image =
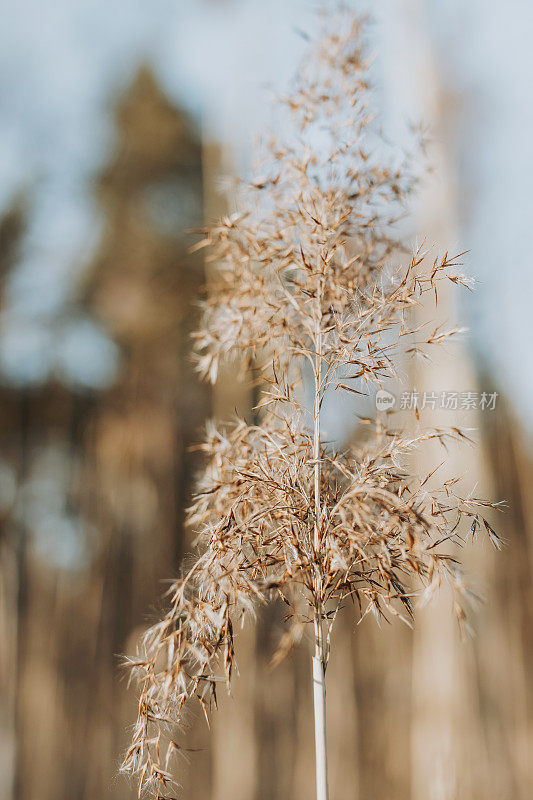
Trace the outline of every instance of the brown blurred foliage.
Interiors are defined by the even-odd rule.
[[[220,418],[250,408],[251,397],[228,370],[213,399],[191,373],[188,333],[196,324],[196,300],[206,280],[201,256],[189,254],[186,230],[218,211],[212,192],[218,157],[216,147],[202,144],[192,125],[164,96],[147,67],[142,69],[117,107],[117,149],[97,188],[105,224],[99,253],[79,291],[79,304],[100,319],[120,347],[123,362],[114,386],[105,392],[82,393],[53,382],[38,390],[0,388],[2,460],[9,465],[16,481],[3,490],[0,526],[0,800],[100,800],[135,796],[135,788],[116,774],[135,712],[135,693],[128,691],[119,666],[119,655],[133,650],[137,632],[158,615],[158,600],[189,547],[182,520],[197,459],[190,445],[201,439],[201,425],[213,408]],[[511,501],[501,529],[509,544],[496,562],[487,547],[473,557],[472,569],[483,581],[487,602],[475,619],[476,640],[461,646],[452,623],[436,637],[426,610],[414,633],[396,624],[385,633],[368,620],[356,629],[350,614],[339,618],[335,656],[328,672],[328,721],[332,797],[338,800],[393,797],[397,800],[529,800],[533,792],[533,731],[531,618],[533,609],[529,483],[532,466],[519,425],[503,406],[485,429],[485,472],[492,475],[494,495]],[[232,699],[223,697],[208,738],[203,719],[190,719],[190,767],[184,761],[183,796],[199,800],[307,799],[313,792],[313,735],[309,686],[309,661],[305,643],[272,672],[268,664],[280,634],[283,608],[266,608],[256,627],[237,633],[237,656],[241,670]],[[19,506],[30,502],[37,461],[52,448],[65,509],[81,524],[83,560],[70,569],[47,560]],[[0,266],[2,277],[15,266],[24,224],[23,203],[0,223]]]
[[[51,446],[61,449],[65,506],[82,521],[86,543],[84,562],[73,570],[53,568],[34,547],[33,533],[17,514],[7,516],[3,523],[2,628],[5,632],[2,664],[6,695],[6,764],[0,796],[36,798],[129,796],[129,787],[116,781],[116,768],[134,703],[119,673],[119,656],[128,649],[130,637],[165,590],[163,580],[175,573],[184,548],[183,511],[194,467],[190,449],[209,410],[209,392],[195,380],[188,356],[188,335],[195,316],[194,302],[204,282],[202,259],[188,254],[187,227],[201,220],[202,196],[201,150],[197,134],[187,119],[167,102],[148,68],[141,69],[117,110],[118,145],[113,159],[99,180],[98,193],[105,224],[100,250],[80,291],[79,304],[100,319],[120,347],[122,361],[118,378],[110,390],[89,395],[70,390],[56,381],[37,391],[4,389],[0,395],[3,456],[15,469],[20,504],[38,455]],[[1,234],[14,251],[21,224],[15,210],[3,222]],[[171,219],[158,227],[158,203],[169,205]],[[14,758],[12,795],[7,761]],[[11,250],[3,247],[5,261]]]

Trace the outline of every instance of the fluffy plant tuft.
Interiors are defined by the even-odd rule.
[[[223,425],[209,424],[204,449],[208,460],[189,514],[200,554],[188,573],[172,585],[166,616],[147,631],[131,666],[140,686],[138,721],[122,768],[138,777],[139,793],[149,787],[157,797],[166,797],[172,786],[171,760],[181,747],[176,738],[186,705],[197,702],[208,717],[221,681],[230,684],[235,665],[234,628],[276,596],[288,604],[287,628],[273,661],[280,661],[308,628],[312,629],[317,763],[317,798],[327,799],[324,678],[337,610],[350,598],[357,616],[398,617],[410,625],[415,594],[431,595],[444,581],[453,589],[455,611],[463,624],[469,589],[447,545],[468,530],[484,529],[498,547],[498,537],[482,516],[484,501],[457,496],[454,480],[434,489],[407,468],[414,450],[431,438],[446,448],[447,441],[466,438],[464,431],[435,429],[407,435],[393,425],[394,414],[367,421],[367,436],[341,450],[323,439],[322,408],[329,392],[374,392],[396,376],[406,358],[433,350],[459,332],[438,330],[426,336],[415,326],[417,308],[430,296],[437,303],[444,282],[469,287],[456,258],[431,259],[419,250],[408,257],[395,225],[415,184],[409,161],[387,166],[387,151],[368,109],[367,63],[359,20],[344,14],[342,21],[328,19],[285,100],[293,127],[283,140],[272,140],[253,181],[238,186],[236,213],[221,220],[204,239],[216,268],[211,294],[204,304],[202,329],[195,335],[199,371],[207,380],[216,381],[220,363],[233,359],[258,376],[257,425],[238,419]]]

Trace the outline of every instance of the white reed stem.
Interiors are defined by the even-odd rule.
[[[328,800],[329,796],[328,789],[327,760],[326,717],[326,694],[324,664],[321,656],[315,655],[313,659],[314,710],[315,726],[316,775],[316,796],[317,800]]]
[[[316,800],[328,800],[326,719],[325,656],[323,634],[322,569],[319,561],[321,557],[321,534],[322,524],[321,503],[320,420],[322,385],[321,379],[322,363],[322,332],[321,327],[322,307],[322,280],[319,280],[317,295],[317,314],[315,338],[315,360],[314,379],[315,383],[313,455],[314,463],[314,494],[315,516],[313,544],[317,561],[317,569],[314,582],[315,594],[314,633],[315,631],[315,654],[313,658],[313,676],[314,698],[316,779]]]

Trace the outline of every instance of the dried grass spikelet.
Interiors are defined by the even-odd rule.
[[[421,250],[408,259],[393,227],[414,184],[409,162],[393,170],[376,159],[385,149],[375,134],[367,108],[366,60],[361,42],[360,22],[349,15],[339,24],[326,24],[320,39],[298,75],[287,102],[294,123],[292,139],[272,142],[259,177],[239,188],[237,213],[220,221],[204,241],[218,267],[216,285],[204,306],[202,330],[196,335],[199,371],[215,382],[220,362],[232,358],[260,370],[259,424],[251,425],[240,419],[218,428],[210,424],[204,448],[209,460],[190,511],[190,522],[197,532],[200,555],[186,576],[173,585],[166,617],[148,631],[131,666],[140,686],[139,715],[123,769],[138,776],[139,793],[149,787],[159,798],[171,790],[170,757],[181,749],[174,738],[187,703],[197,700],[207,715],[220,681],[230,682],[235,661],[233,627],[278,593],[291,608],[292,625],[281,643],[281,656],[300,638],[306,621],[313,621],[317,656],[326,666],[336,612],[346,597],[354,600],[362,615],[395,615],[410,623],[416,582],[426,598],[445,580],[454,590],[454,605],[461,623],[469,590],[446,544],[464,533],[464,519],[473,534],[483,527],[497,546],[500,540],[482,516],[484,501],[457,496],[453,480],[434,490],[406,469],[410,454],[422,441],[464,438],[460,429],[426,431],[413,438],[378,423],[363,445],[339,452],[321,440],[321,407],[327,391],[358,391],[362,382],[377,388],[395,373],[403,357],[437,347],[459,331],[435,331],[415,348],[409,346],[413,311],[427,292],[437,297],[443,281],[469,287],[454,258],[427,261]],[[312,387],[313,403],[306,404],[305,382]]]

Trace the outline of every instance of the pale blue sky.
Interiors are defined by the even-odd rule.
[[[46,5],[33,0],[5,4],[0,35],[0,206],[5,207],[20,190],[32,190],[32,210],[22,263],[7,287],[9,305],[0,322],[0,370],[14,381],[40,382],[53,372],[78,385],[103,386],[112,378],[117,355],[112,345],[89,320],[72,317],[70,305],[77,275],[90,258],[98,239],[99,222],[90,193],[90,181],[107,157],[113,134],[109,112],[114,98],[131,77],[140,60],[151,60],[170,96],[187,107],[200,119],[204,132],[231,145],[237,165],[247,164],[251,135],[269,122],[269,86],[280,89],[289,77],[305,43],[294,29],[313,29],[312,4],[299,0],[165,0],[130,0],[120,4],[94,0],[58,0]],[[533,9],[528,0],[421,0],[443,90],[454,96],[455,165],[458,191],[461,246],[470,249],[468,268],[481,280],[472,308],[475,341],[521,410],[529,415],[529,394],[533,392],[532,360],[529,351],[533,274],[528,233],[533,219],[533,197],[530,186],[533,175],[533,53]],[[373,8],[380,17],[414,0],[383,0]],[[379,48],[380,25],[375,26]]]

